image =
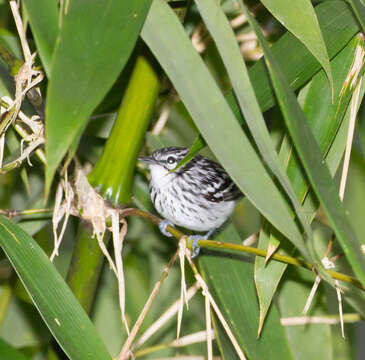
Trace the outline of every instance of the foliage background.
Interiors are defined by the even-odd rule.
[[[235,20],[243,11],[239,1],[221,1],[221,13],[213,1],[197,1],[174,5],[161,0],[125,2],[69,1],[58,6],[57,2],[23,0],[20,9],[31,51],[37,51],[36,65],[46,74],[40,86],[45,114],[45,166],[34,153],[31,157],[32,167],[25,161],[18,167],[0,175],[0,209],[26,209],[53,208],[57,184],[65,177],[62,169],[74,155],[82,165],[91,164],[90,183],[117,207],[132,206],[154,213],[148,194],[148,180],[145,169],[135,164],[138,154],[169,145],[188,146],[220,161],[246,195],[238,204],[230,221],[214,239],[240,243],[253,234],[259,234],[259,240],[252,246],[266,249],[280,245],[279,252],[310,261],[324,278],[326,274],[319,263],[331,238],[335,238],[331,256],[340,253],[343,245],[347,255],[336,261],[336,270],[359,278],[364,286],[364,259],[359,248],[365,233],[363,217],[365,192],[364,169],[365,109],[361,103],[363,88],[359,86],[359,104],[343,208],[337,202],[339,197],[328,190],[338,188],[341,177],[350,111],[350,101],[355,89],[347,79],[357,51],[363,51],[364,10],[362,1],[296,1],[250,1],[246,3],[263,30],[272,48],[266,49],[246,20],[230,33],[223,19]],[[0,220],[1,267],[0,318],[0,359],[105,359],[117,356],[127,337],[120,315],[117,280],[102,255],[89,227],[78,217],[70,217],[59,253],[52,266],[40,248],[50,257],[53,249],[53,232],[50,212]],[[279,318],[300,316],[315,278],[312,272],[272,261],[267,264],[246,254],[222,256],[222,251],[203,249],[198,261],[200,270],[248,359],[359,359],[363,357],[365,301],[363,292],[351,285],[344,288],[343,301],[346,339],[342,339],[340,325],[318,324],[281,327]],[[155,225],[143,218],[129,216],[123,254],[126,294],[126,318],[132,328],[156,281],[176,248],[177,242],[163,237]],[[0,41],[2,58],[0,62],[0,96],[15,96],[13,71],[19,69],[4,58],[4,48],[22,63],[24,58],[9,3],[0,0]],[[168,358],[207,354],[205,341],[176,349],[168,344],[177,337],[175,316],[143,346],[150,351],[144,358]],[[180,295],[180,268],[174,264],[140,330],[141,335]],[[308,315],[338,318],[338,302],[334,287],[322,280]],[[182,337],[205,329],[204,300],[199,292],[190,302],[182,323]],[[215,317],[214,326],[217,340],[214,344],[214,355],[233,360],[237,355]],[[19,156],[21,139],[12,126],[7,130],[5,141],[5,165]],[[306,126],[292,93],[280,78],[282,70],[296,95],[310,126]],[[21,109],[30,116],[40,111],[33,101],[24,98]],[[300,138],[309,128],[319,145],[318,150]],[[248,69],[249,78],[233,44],[232,39],[239,40]],[[203,50],[199,58],[189,39],[198,35]],[[322,158],[326,161],[334,180],[329,182],[315,175],[327,174]],[[167,122],[159,132],[155,130],[167,108]],[[194,284],[194,274],[186,265],[187,284]],[[357,80],[362,77],[364,59],[360,57]],[[330,222],[336,211],[344,221]],[[268,67],[259,59],[264,49]],[[279,159],[274,158],[272,148],[279,152]],[[262,327],[261,337],[257,338],[259,323]],[[357,234],[351,244],[349,233]]]

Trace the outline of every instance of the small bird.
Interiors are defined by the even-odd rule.
[[[205,236],[195,235],[189,237],[193,242],[193,257],[200,253],[197,244],[198,239],[206,239],[225,222],[234,209],[236,200],[243,195],[223,168],[217,163],[200,155],[195,156],[192,160],[183,166],[171,172],[190,150],[186,148],[176,147],[166,147],[156,151],[150,156],[140,157],[139,160],[147,163],[151,174],[149,188],[152,201],[157,211],[165,220],[161,222],[159,228],[164,235],[171,236],[166,230],[166,225],[177,225],[198,232],[208,232]]]

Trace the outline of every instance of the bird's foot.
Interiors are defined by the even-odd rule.
[[[191,250],[192,254],[191,257],[194,258],[198,255],[200,251],[200,247],[198,245],[198,240],[200,239],[204,239],[204,236],[198,235],[190,235],[188,238],[188,245],[191,246]]]
[[[169,232],[166,229],[167,226],[175,227],[173,226],[175,225],[166,219],[165,219],[161,221],[159,225],[158,225],[160,230],[162,234],[168,237],[173,237],[173,235]]]
[[[206,240],[213,234],[216,229],[214,228],[210,230],[204,235],[192,235],[188,237],[188,244],[191,245],[192,253],[192,258],[194,258],[198,255],[200,251],[200,247],[198,245],[198,241],[199,239]]]

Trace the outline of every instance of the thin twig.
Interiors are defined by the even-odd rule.
[[[232,344],[235,349],[238,356],[241,360],[247,360],[243,352],[236,339],[224,317],[215,301],[210,293],[207,285],[199,273],[190,255],[188,250],[186,254],[187,259],[193,271],[196,280],[200,283],[204,296],[209,298],[209,301],[213,309],[225,331]]]
[[[181,299],[179,297],[160,317],[160,318],[155,321],[140,337],[136,342],[134,346],[136,348],[140,347],[144,343],[164,325],[170,319],[176,314],[179,308]],[[187,291],[186,296],[186,300],[188,301],[195,295],[197,291],[200,287],[199,283],[196,283],[190,287]]]
[[[208,248],[219,249],[247,253],[266,258],[267,251],[251,247],[232,243],[215,241],[216,240],[198,240],[197,245],[202,248]],[[271,259],[288,264],[302,267],[311,271],[313,270],[313,265],[311,264],[296,258],[279,254],[273,254]],[[147,219],[158,225],[162,220],[156,216],[140,209],[131,208],[121,210],[122,216],[139,216]],[[331,270],[327,270],[328,274],[334,279],[340,280],[349,283],[362,290],[365,291],[359,280],[351,276],[347,275]],[[167,226],[167,229],[175,238],[179,239],[183,236],[186,236],[182,232],[171,226]],[[187,248],[191,248],[191,244],[187,244]]]
[[[163,271],[160,279],[156,283],[137,320],[132,329],[117,358],[117,360],[124,360],[129,358],[131,345],[135,338],[139,329],[143,322],[145,317],[147,314],[151,306],[154,299],[159,291],[161,285],[167,276],[170,269],[176,260],[179,254],[179,250],[177,250],[170,260],[169,262]]]
[[[5,283],[7,284],[3,285],[2,290],[0,297],[0,324],[2,324],[10,304],[10,302],[12,298],[13,293],[13,289],[11,285],[9,283]]]
[[[322,324],[335,325],[341,322],[341,319],[339,315],[332,315],[328,316],[304,316],[288,317],[284,317],[280,319],[282,326],[295,326],[313,324]],[[343,314],[343,321],[348,323],[352,323],[357,322],[362,320],[360,314]]]
[[[0,215],[3,215],[9,218],[11,218],[21,216],[29,216],[39,214],[44,214],[51,215],[53,211],[53,209],[49,208],[46,208],[42,209],[32,209],[20,210],[0,209]]]
[[[349,166],[354,132],[358,106],[360,90],[362,82],[362,77],[359,81],[353,94],[350,106],[350,121],[349,126],[346,146],[344,160],[343,168],[341,178],[339,194],[341,201],[343,201]]]
[[[207,350],[207,354],[208,360],[212,360],[213,358],[212,338],[211,333],[212,335],[211,319],[210,306],[210,302],[209,297],[205,296],[205,307],[206,327],[206,334]]]
[[[193,344],[207,341],[207,333],[205,329],[196,333],[190,334],[180,338],[164,344],[160,344],[144,348],[139,350],[134,354],[136,358],[150,354],[154,352],[173,347],[174,348],[187,346]],[[210,335],[213,340],[215,338],[214,331],[211,329]]]

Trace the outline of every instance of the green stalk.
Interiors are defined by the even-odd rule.
[[[101,194],[105,199],[109,201],[116,207],[120,204],[127,203],[131,200],[134,170],[138,154],[142,145],[145,133],[148,127],[160,87],[159,79],[153,65],[147,55],[139,53],[125,94],[122,101],[117,118],[114,125],[101,157],[88,177],[89,181]]]
[[[205,248],[219,249],[247,253],[266,258],[267,254],[267,251],[252,247],[232,243],[210,240],[198,239],[197,246]],[[304,261],[293,257],[274,253],[271,257],[271,259],[288,264],[302,267],[313,272],[314,268],[313,264]],[[149,220],[158,225],[162,220],[156,216],[139,209],[131,208],[129,209],[121,210],[121,215],[125,217],[128,216],[139,216]],[[326,270],[329,276],[335,279],[350,283],[361,290],[365,291],[365,289],[361,284],[359,280],[351,276],[330,270]],[[188,240],[188,236],[175,228],[170,226],[167,226],[166,230],[170,233],[177,239],[186,238],[187,247],[191,249],[192,244]]]
[[[0,297],[0,324],[2,324],[8,309],[13,293],[13,288],[10,283],[5,283],[3,286],[3,288]]]
[[[67,283],[82,306],[87,313],[90,313],[94,297],[101,271],[104,259],[104,256],[96,239],[92,237],[91,231],[82,224],[80,223],[78,240],[74,249],[69,270],[67,276]],[[104,235],[104,242],[107,247],[110,238],[109,234]]]

